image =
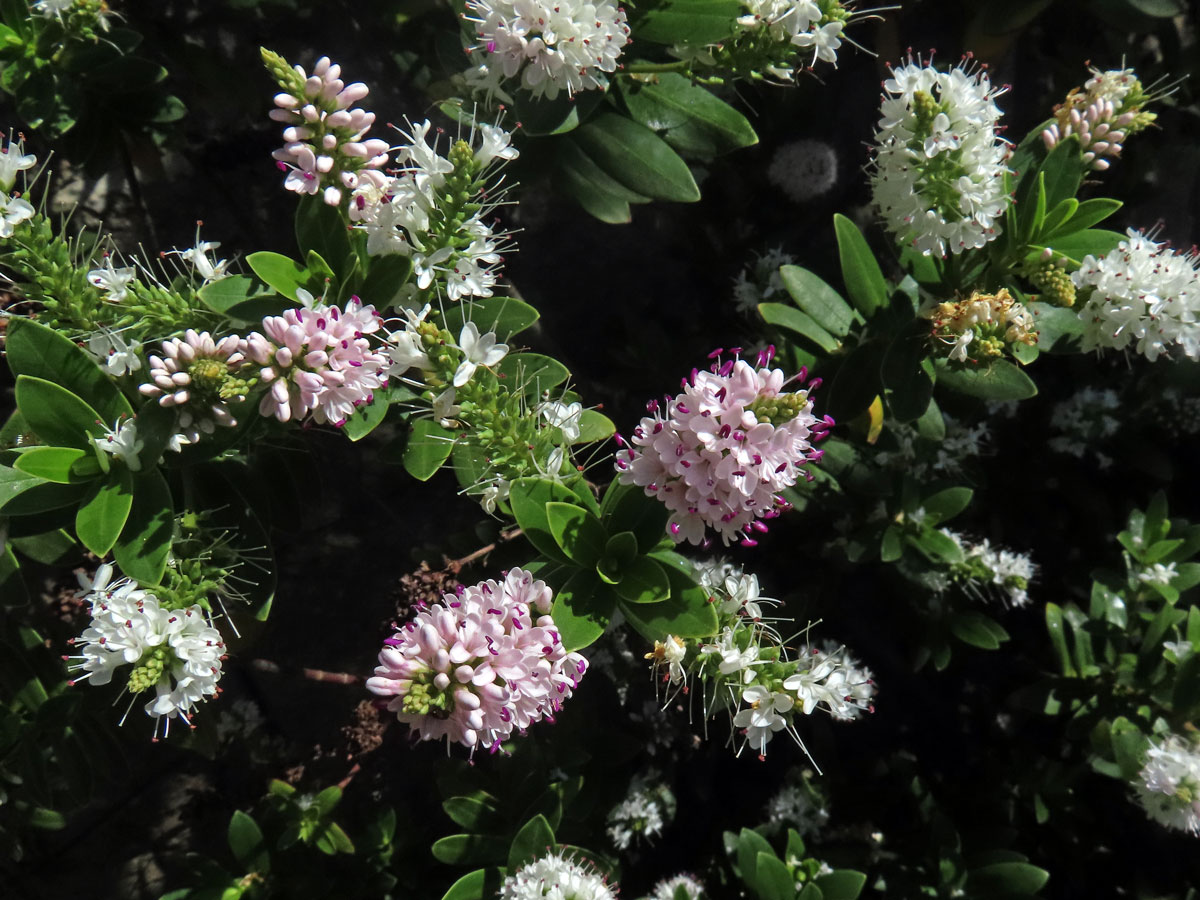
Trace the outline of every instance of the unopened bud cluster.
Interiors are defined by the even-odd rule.
[[[1104,71],[1092,68],[1093,77],[1081,88],[1073,88],[1062,103],[1054,108],[1054,122],[1042,132],[1042,139],[1047,149],[1053,149],[1058,143],[1072,135],[1078,136],[1083,154],[1083,160],[1089,168],[1099,171],[1107,169],[1111,162],[1104,157],[1117,158],[1121,152],[1126,138],[1150,126],[1156,120],[1156,114],[1143,109],[1154,97],[1147,93],[1131,69]]]
[[[1028,280],[1041,292],[1040,299],[1058,306],[1068,308],[1073,307],[1076,301],[1076,288],[1069,272],[1053,262],[1046,262],[1029,273]]]

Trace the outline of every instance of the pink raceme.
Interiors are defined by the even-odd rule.
[[[683,383],[683,392],[661,405],[653,400],[627,446],[617,454],[615,463],[621,481],[638,485],[665,504],[671,512],[667,530],[676,542],[703,543],[707,527],[720,534],[725,544],[738,540],[753,547],[756,533],[768,530],[763,519],[775,517],[788,505],[779,492],[795,484],[808,464],[818,462],[823,452],[812,446],[826,435],[834,420],[815,417],[808,394],[819,385],[819,378],[807,383],[807,388],[785,393],[788,382],[805,382],[806,370],[789,380],[781,370],[767,368],[774,352],[772,348],[759,354],[758,369],[738,357],[722,361],[723,350],[713,351],[710,371],[696,371]]]
[[[423,610],[386,641],[373,677],[367,680],[367,689],[388,700],[386,706],[422,740],[445,740],[473,748],[482,746],[495,750],[515,729],[523,733],[528,726],[543,719],[552,720],[564,700],[571,696],[588,665],[580,653],[566,652],[550,614],[552,592],[545,584],[520,568],[510,570],[502,581],[489,580],[443,597],[442,601]]]

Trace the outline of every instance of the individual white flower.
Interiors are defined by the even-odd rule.
[[[18,172],[28,170],[36,165],[37,159],[33,154],[23,154],[23,144],[21,140],[11,141],[0,151],[0,193],[7,194],[12,190]]]
[[[511,143],[511,134],[503,129],[493,125],[482,123],[477,126],[481,138],[480,145],[475,152],[475,159],[481,166],[486,166],[496,159],[510,161],[519,158],[519,152]]]
[[[994,100],[1004,89],[993,88],[985,71],[965,64],[944,73],[910,60],[908,64],[892,69],[892,77],[885,81],[872,173],[873,201],[890,232],[925,255],[944,256],[982,247],[1000,234],[1003,216],[1011,198],[1003,186],[1011,149],[995,130],[1001,113]]]
[[[541,404],[540,409],[541,414],[552,427],[560,428],[564,439],[571,444],[580,438],[580,425],[582,410],[582,404],[578,402],[566,403],[559,401],[549,401]]]
[[[131,471],[137,472],[142,468],[139,455],[144,445],[144,440],[138,436],[136,422],[131,418],[116,423],[112,429],[106,429],[106,436],[93,439],[97,447],[110,455],[123,461]]]
[[[752,679],[753,674],[750,668],[758,663],[759,648],[756,642],[750,641],[744,650],[739,646],[734,630],[728,626],[723,629],[716,642],[702,645],[700,650],[701,654],[715,654],[719,656],[718,671],[723,675],[728,675],[743,671],[746,682]]]
[[[497,338],[495,332],[488,332],[481,336],[475,322],[466,322],[461,330],[459,340],[459,348],[463,351],[465,358],[456,371],[452,382],[455,387],[462,387],[472,378],[478,366],[490,367],[500,362],[508,352],[509,348],[507,344],[497,342]]]
[[[840,709],[844,702],[843,697],[846,678],[844,669],[840,666],[838,660],[828,655],[820,654],[811,657],[812,666],[789,677],[783,683],[784,688],[795,693],[805,715],[810,714],[819,704],[824,703],[831,709]]]
[[[1195,835],[1200,834],[1200,752],[1191,740],[1173,734],[1168,736],[1160,743],[1151,745],[1146,754],[1146,762],[1134,784],[1140,802],[1149,816],[1156,821],[1168,827],[1187,831]]]
[[[37,0],[32,5],[32,9],[46,17],[61,17],[61,15],[75,5],[76,0]]]
[[[1197,272],[1197,254],[1175,252],[1131,228],[1126,239],[1101,259],[1088,254],[1071,278],[1077,290],[1086,300],[1079,312],[1084,328],[1082,344],[1084,350],[1104,348],[1124,349],[1132,345],[1152,362],[1176,346],[1189,358],[1200,359],[1200,276]]]
[[[450,427],[461,410],[460,406],[455,404],[456,392],[455,387],[448,387],[434,398],[432,406],[433,415],[442,427]]]
[[[16,225],[33,217],[37,213],[25,199],[9,197],[5,195],[0,195],[0,238],[10,238],[14,233]]]
[[[197,241],[194,246],[185,250],[167,251],[176,254],[182,259],[190,263],[195,272],[202,280],[205,285],[222,278],[227,274],[228,261],[224,259],[213,261],[208,254],[220,246],[220,242]]]
[[[839,21],[833,21],[804,33],[798,33],[791,38],[791,43],[802,48],[812,48],[814,52],[811,65],[815,65],[818,59],[835,64],[837,59],[836,50],[841,46],[841,35],[844,29],[844,24]]]
[[[588,864],[561,852],[556,851],[525,865],[506,877],[500,888],[499,900],[616,900],[616,885],[608,886],[606,879]]]
[[[664,677],[669,683],[676,684],[682,682],[685,677],[684,663],[687,651],[686,641],[681,638],[668,634],[665,641],[655,641],[654,650],[645,654],[645,658],[651,660],[655,668],[666,667],[667,672]]]
[[[98,361],[108,374],[115,376],[122,376],[139,370],[143,366],[135,348],[130,347],[116,331],[102,326],[88,337],[86,349]]]
[[[795,699],[789,694],[783,691],[774,692],[761,685],[752,685],[743,691],[741,701],[747,706],[737,712],[733,720],[734,726],[743,730],[748,744],[758,749],[760,755],[765,754],[765,747],[774,734],[784,729],[789,722],[783,714],[790,711],[795,704]]]
[[[112,255],[106,255],[103,267],[90,270],[87,274],[87,281],[105,293],[107,300],[116,303],[123,301],[128,293],[128,285],[136,279],[136,270],[132,267],[114,268]]]
[[[1193,651],[1193,645],[1191,641],[1163,642],[1164,650],[1169,651],[1175,658],[1175,662],[1181,662]]]
[[[555,447],[548,455],[544,465],[538,458],[533,461],[541,477],[551,480],[562,481],[562,468],[566,457],[563,447]]]
[[[486,485],[480,494],[481,504],[485,511],[490,515],[494,513],[498,503],[508,499],[510,491],[510,482],[498,477]]]

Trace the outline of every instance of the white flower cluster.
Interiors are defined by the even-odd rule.
[[[1114,436],[1120,428],[1121,422],[1117,414],[1121,407],[1120,399],[1114,390],[1085,386],[1069,398],[1055,405],[1051,418],[1052,428],[1058,433],[1049,438],[1048,445],[1052,451],[1073,456],[1082,459],[1090,452],[1094,454],[1101,469],[1107,469],[1112,463],[1112,458],[1097,449],[1098,444]]]
[[[837,55],[845,25],[845,18],[826,15],[817,0],[743,0],[742,5],[748,11],[737,20],[739,25],[752,29],[764,27],[774,40],[791,44],[805,52],[812,51],[812,58],[808,65],[813,67],[818,59],[836,65]],[[840,12],[841,4],[829,4]]]
[[[817,834],[828,822],[829,813],[823,802],[815,802],[813,789],[794,784],[787,784],[771,797],[766,806],[765,813],[769,824],[778,828],[793,828],[803,837]]]
[[[739,312],[749,315],[756,314],[758,304],[784,298],[786,291],[779,271],[782,266],[795,264],[796,259],[779,248],[774,248],[756,256],[736,277],[733,291],[735,306]]]
[[[483,54],[484,61],[466,73],[471,86],[512,101],[500,86],[505,80],[520,76],[520,85],[535,96],[553,100],[564,90],[570,97],[581,90],[604,89],[607,85],[606,74],[616,71],[618,58],[631,37],[624,10],[607,0],[467,0],[464,19],[473,24],[477,41],[467,52]]]
[[[1139,773],[1139,781],[1134,784],[1141,805],[1152,819],[1168,827],[1187,831],[1195,835],[1200,834],[1200,752],[1193,741],[1172,734],[1160,743],[1148,748],[1146,763]]]
[[[221,635],[198,604],[182,609],[169,609],[152,593],[126,577],[113,581],[113,566],[102,563],[91,581],[81,576],[82,596],[89,603],[91,622],[74,644],[80,650],[71,669],[85,674],[75,676],[72,684],[88,678],[95,685],[108,685],[117,669],[132,664],[127,690],[136,695],[153,687],[156,696],[144,705],[145,713],[155,719],[155,739],[162,722],[164,738],[169,732],[170,721],[178,716],[188,724],[197,704],[217,694],[225,648]]]
[[[1073,134],[1079,139],[1084,164],[1098,171],[1107,170],[1111,162],[1103,157],[1118,157],[1127,136],[1142,130],[1155,120],[1155,114],[1143,111],[1142,107],[1152,98],[1145,93],[1133,69],[1102,71],[1092,67],[1092,76],[1081,89],[1072,89],[1064,102],[1055,108],[1054,122],[1043,131],[1041,136],[1047,149],[1052,149],[1060,142]]]
[[[608,812],[606,819],[606,828],[609,838],[617,849],[623,851],[643,841],[649,841],[662,833],[665,823],[674,816],[674,799],[665,785],[649,785],[646,779],[640,778],[632,784],[625,798]]]
[[[692,876],[685,874],[680,874],[656,884],[653,891],[648,900],[678,900],[680,889],[687,900],[701,900],[705,895],[704,886]]]
[[[525,865],[506,877],[500,889],[499,900],[616,900],[616,885],[609,886],[605,877],[598,873],[591,865],[558,851],[550,854]]]
[[[1125,349],[1133,343],[1137,351],[1153,361],[1177,345],[1188,358],[1200,358],[1200,277],[1197,273],[1197,254],[1174,252],[1135,229],[1130,229],[1126,240],[1102,258],[1086,255],[1071,279],[1086,301],[1079,313],[1084,325],[1083,346],[1085,350],[1104,348]]]
[[[826,640],[821,648],[807,647],[801,652],[815,661],[827,660],[838,669],[845,672],[844,682],[846,689],[845,702],[830,707],[831,713],[835,719],[843,721],[854,721],[865,711],[873,710],[873,701],[876,689],[872,671],[866,667],[842,645]]]
[[[954,583],[960,584],[964,590],[980,599],[997,596],[1005,607],[1021,607],[1029,602],[1027,590],[1030,582],[1036,574],[1037,568],[1029,556],[1004,549],[993,548],[987,539],[974,543],[945,527],[939,531],[954,542],[962,552],[964,561],[951,566],[950,576]],[[949,583],[934,583],[935,590],[945,590]]]
[[[436,137],[432,146],[426,141],[432,125],[427,119],[404,133],[409,142],[397,149],[398,174],[363,180],[352,194],[349,215],[368,234],[367,252],[373,256],[399,254],[412,259],[418,289],[425,291],[436,285],[452,301],[470,297],[491,297],[497,280],[504,234],[498,234],[484,221],[502,198],[502,192],[491,192],[484,202],[485,180],[494,162],[516,159],[518,152],[503,129],[484,124],[473,129],[472,139],[478,136],[479,146],[472,150],[468,141],[455,142],[448,159],[438,152]]]
[[[997,136],[996,125],[1001,114],[994,100],[1005,88],[993,88],[986,72],[967,63],[944,73],[910,60],[908,64],[892,69],[892,77],[884,82],[885,93],[877,132],[872,183],[874,204],[897,239],[925,255],[944,256],[982,247],[1000,234],[1002,216],[1011,200],[1003,185],[1011,150],[1008,142]]]
[[[955,476],[960,474],[969,460],[992,453],[992,435],[990,427],[985,420],[971,425],[944,413],[945,434],[933,453],[919,443],[922,439],[916,426],[906,423],[889,423],[888,431],[896,442],[896,450],[882,450],[876,453],[875,459],[878,465],[905,470],[918,479],[934,475]]]

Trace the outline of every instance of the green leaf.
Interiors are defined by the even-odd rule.
[[[902,531],[898,526],[892,525],[885,529],[881,540],[880,551],[880,558],[882,562],[889,563],[900,559],[903,555]]]
[[[555,595],[551,614],[565,649],[569,651],[579,650],[589,645],[599,638],[607,628],[615,610],[616,596],[591,572],[580,570],[571,575]]]
[[[909,422],[917,419],[925,413],[932,399],[933,383],[923,364],[928,354],[929,338],[929,326],[927,320],[917,318],[901,331],[887,348],[880,365],[880,375],[882,386],[887,392],[888,404],[894,418],[901,422]]]
[[[506,858],[509,843],[501,837],[469,834],[458,834],[444,837],[434,842],[431,848],[432,855],[439,861],[451,865],[476,865],[501,864]]]
[[[25,450],[14,462],[14,467],[24,473],[49,481],[62,484],[71,484],[91,480],[99,471],[98,465],[91,471],[86,474],[78,474],[87,470],[86,463],[96,463],[95,456],[79,449],[72,448],[39,446]]]
[[[133,500],[127,521],[113,549],[115,561],[124,574],[144,585],[156,585],[161,581],[168,557],[173,534],[174,508],[170,490],[165,479],[157,469],[133,473]]]
[[[780,275],[784,286],[797,306],[819,324],[824,330],[837,337],[845,337],[853,325],[862,320],[839,293],[815,274],[799,266],[787,265],[780,268]]]
[[[1173,687],[1171,703],[1175,712],[1185,717],[1189,716],[1191,711],[1200,703],[1200,653],[1192,651],[1184,660],[1177,670]]]
[[[549,823],[543,815],[539,814],[531,818],[515,835],[509,850],[507,869],[512,872],[555,849],[555,835]]]
[[[498,895],[502,879],[502,872],[496,869],[479,869],[459,878],[443,896],[442,900],[490,900]]]
[[[608,534],[630,531],[636,536],[639,552],[648,553],[665,538],[669,513],[664,504],[655,498],[647,497],[641,487],[630,484],[622,484],[614,479],[607,489],[602,506],[602,521]]]
[[[570,137],[560,141],[555,161],[562,185],[580,204],[589,213],[604,222],[611,224],[621,224],[631,221],[630,203],[647,203],[650,198],[632,191],[603,171],[592,157]]]
[[[1037,392],[1036,385],[1029,376],[1015,365],[1003,359],[995,359],[985,365],[957,364],[945,359],[939,359],[936,364],[938,374],[937,383],[953,391],[989,401],[1023,400],[1035,396]]]
[[[403,466],[410,475],[420,481],[427,481],[439,470],[449,457],[455,442],[455,432],[445,428],[432,419],[417,419],[412,422],[412,430],[403,454]]]
[[[1045,217],[1047,205],[1047,196],[1044,171],[1039,171],[1033,176],[1032,185],[1028,194],[1019,196],[1016,200],[1019,234],[1026,240],[1038,233]]]
[[[1045,241],[1054,240],[1090,227],[1112,216],[1122,207],[1123,203],[1117,200],[1108,198],[1093,198],[1078,203],[1071,216],[1052,231],[1048,231],[1041,237]]]
[[[348,258],[352,252],[347,225],[338,209],[325,203],[321,193],[305,195],[300,198],[296,211],[295,228],[297,241],[301,254],[305,255],[314,250],[324,259],[337,263]],[[344,277],[346,273],[338,273]]]
[[[70,566],[72,562],[71,557],[78,556],[79,546],[74,536],[64,529],[60,528],[24,537],[10,537],[11,546],[23,556],[48,566]]]
[[[573,503],[554,501],[545,504],[545,511],[550,532],[559,548],[574,562],[585,567],[594,567],[606,548],[607,535],[599,520],[589,511]]]
[[[266,300],[276,305],[278,296],[274,291],[266,290],[262,283],[248,276],[242,275],[230,275],[203,286],[197,293],[197,298],[210,309],[220,314],[238,318],[233,311],[243,304],[259,303]]]
[[[269,868],[270,855],[264,844],[264,838],[260,828],[252,817],[237,809],[233,814],[228,825],[227,838],[230,849],[237,860],[252,872],[265,873]]]
[[[749,121],[738,111],[689,79],[677,73],[663,73],[654,82],[646,83],[623,79],[618,82],[624,102],[634,120],[663,135],[664,139],[680,152],[703,158],[710,158],[755,144],[759,141]]]
[[[839,349],[840,343],[811,317],[805,313],[786,304],[769,302],[758,303],[758,310],[763,319],[769,324],[785,328],[806,339],[826,353],[831,353]]]
[[[1101,229],[1086,229],[1055,237],[1044,244],[1036,245],[1036,248],[1047,247],[1051,249],[1055,259],[1065,257],[1077,264],[1082,262],[1083,258],[1088,255],[1100,257],[1115,249],[1120,243],[1126,239],[1126,235]]]
[[[0,511],[9,516],[32,515],[73,505],[77,502],[86,490],[86,485],[80,484],[65,485],[48,482],[8,467],[0,466]]]
[[[393,253],[371,258],[368,272],[362,283],[359,292],[365,303],[369,303],[381,310],[394,306],[412,274],[412,263],[410,258],[400,254]]]
[[[539,317],[537,310],[522,301],[509,297],[491,297],[493,298],[474,299],[454,305],[445,311],[444,326],[457,338],[466,320],[474,322],[481,334],[495,332],[498,341],[504,342],[534,324]]]
[[[28,590],[20,571],[20,565],[11,547],[5,546],[0,557],[0,606],[11,607],[27,605],[30,599]],[[0,739],[1,746],[4,740]]]
[[[870,318],[876,311],[887,307],[890,291],[878,263],[859,229],[851,220],[840,214],[835,214],[834,223],[843,278],[849,296],[856,309],[866,318]]]
[[[879,341],[872,340],[858,346],[843,360],[827,390],[826,402],[829,413],[837,422],[846,422],[867,410],[876,397],[882,393],[883,389],[880,379],[882,361],[888,346]]]
[[[937,492],[925,498],[921,504],[927,515],[932,517],[931,525],[936,525],[955,517],[968,507],[973,496],[973,489],[959,486],[948,488]]]
[[[1109,739],[1115,759],[1121,773],[1121,777],[1127,780],[1134,780],[1142,766],[1149,741],[1138,726],[1121,715],[1112,721],[1109,731]]]
[[[508,353],[494,369],[498,377],[505,381],[506,386],[512,391],[520,393],[527,397],[540,399],[545,392],[561,384],[570,377],[570,372],[564,365],[554,358],[536,353]]]
[[[177,432],[177,412],[175,408],[161,406],[156,400],[150,399],[143,404],[136,416],[137,437],[144,443],[138,454],[138,458],[144,468],[155,465],[162,459],[172,435]]]
[[[578,93],[569,97],[565,93],[552,100],[545,98],[519,97],[517,110],[522,132],[531,136],[544,136],[565,134],[575,129],[592,113],[600,98]]]
[[[631,190],[651,198],[680,202],[693,202],[700,199],[700,192],[685,162],[664,141],[648,128],[623,116],[605,112],[582,124],[571,137],[600,169]]]
[[[936,402],[931,400],[927,409],[915,423],[919,436],[924,439],[939,442],[944,440],[946,433],[945,420]]]
[[[64,336],[39,323],[14,317],[9,319],[6,334],[5,355],[14,376],[28,375],[51,381],[66,388],[98,412],[105,422],[112,424],[120,417],[134,414],[130,404],[91,356]]]
[[[649,557],[641,556],[622,567],[620,580],[615,587],[617,595],[629,603],[644,604],[668,600],[671,593],[669,579],[662,566]]]
[[[605,415],[594,409],[584,409],[581,414],[579,424],[580,435],[572,444],[583,444],[606,440],[615,434],[616,428],[615,423]]]
[[[1078,137],[1073,135],[1056,144],[1040,167],[1040,174],[1045,178],[1046,205],[1047,209],[1054,209],[1058,204],[1075,197],[1086,170]]]
[[[280,294],[289,299],[297,299],[297,289],[306,287],[310,278],[310,272],[288,257],[271,251],[259,251],[246,256],[246,262],[261,280]]]
[[[966,890],[967,895],[974,898],[1029,896],[1035,895],[1049,880],[1049,873],[1029,863],[1012,861],[1014,862],[1000,862],[970,870],[967,875]]]
[[[1061,607],[1053,603],[1047,603],[1045,615],[1047,628],[1055,654],[1058,658],[1062,674],[1067,677],[1076,677],[1077,673],[1072,662],[1072,658],[1067,646],[1063,623],[1063,615]]]
[[[634,21],[634,39],[669,45],[686,44],[698,46],[720,42],[734,34],[734,20],[743,13],[739,0],[667,0]]]
[[[992,627],[996,624],[983,614],[975,611],[965,611],[952,614],[949,618],[949,627],[954,636],[963,642],[981,649],[990,650],[997,649],[1001,641]]]
[[[1031,302],[1025,306],[1034,316],[1038,333],[1038,347],[1041,352],[1063,353],[1077,353],[1086,326],[1076,310],[1065,308],[1042,302]]]
[[[133,499],[132,493],[133,477],[127,467],[121,466],[112,469],[105,481],[97,481],[80,505],[75,521],[75,531],[81,543],[101,559],[110,551],[120,535],[129,517]]]
[[[379,389],[368,402],[358,407],[345,421],[342,426],[342,431],[350,441],[357,442],[369,434],[383,422],[386,417],[390,405],[389,396],[386,389]],[[432,422],[434,420],[416,420]]]
[[[856,900],[860,895],[867,881],[867,875],[857,871],[845,869],[837,869],[831,873],[817,876],[813,881],[821,890],[824,897],[828,900]]]
[[[511,482],[509,501],[514,516],[524,535],[536,549],[551,559],[560,562],[570,562],[569,558],[560,550],[551,531],[546,505],[551,502],[572,503],[575,498],[573,492],[560,483],[546,479],[533,477],[522,477]]]
[[[443,800],[442,806],[447,815],[459,826],[478,832],[487,830],[499,824],[501,818],[494,801],[490,796],[481,791],[472,796],[456,796]]]
[[[906,535],[906,541],[935,563],[952,563],[961,562],[963,555],[961,547],[952,539],[939,531],[931,529],[925,529],[918,535]]]
[[[1061,228],[1075,213],[1080,205],[1077,199],[1071,197],[1061,201],[1058,205],[1049,210],[1041,226],[1039,233],[1045,235],[1053,234]]]
[[[667,634],[683,638],[708,637],[716,632],[718,624],[714,604],[710,603],[707,593],[687,575],[674,565],[668,556],[655,553],[649,557],[662,564],[670,585],[671,595],[669,599],[653,603],[622,603],[621,608],[630,625],[649,641],[664,640]]]
[[[751,885],[760,900],[794,900],[796,893],[795,881],[787,866],[771,851],[761,851],[757,854],[754,879]]]
[[[24,420],[44,443],[57,446],[75,447],[92,452],[93,438],[104,436],[107,431],[98,414],[90,405],[66,389],[50,381],[35,376],[19,375],[16,381],[16,401]]]
[[[736,845],[736,856],[739,874],[745,883],[753,888],[757,883],[756,878],[759,853],[772,855],[773,851],[766,839],[756,832],[748,828],[743,828],[737,836]]]

